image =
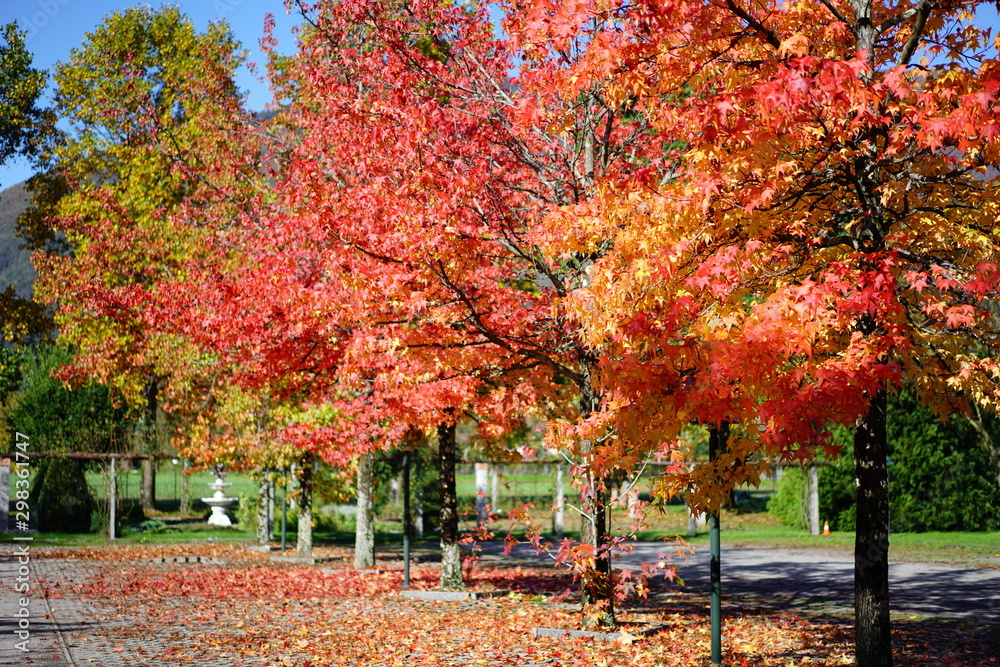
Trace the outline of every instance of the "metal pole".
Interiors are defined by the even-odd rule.
[[[711,589],[710,615],[711,619],[711,660],[713,665],[720,665],[722,657],[721,636],[721,586],[720,527],[719,514],[717,510],[710,515]]]
[[[116,480],[116,460],[113,456],[110,461],[110,489],[109,498],[110,508],[109,531],[109,539],[113,541],[116,537],[116,507],[117,503]]]
[[[410,533],[411,529],[410,512],[410,456],[408,451],[403,451],[402,489],[403,495],[403,562],[404,568],[402,589],[408,589],[410,586]]]
[[[810,533],[815,536],[820,535],[819,508],[818,481],[818,468],[815,464],[809,467],[809,517]]]
[[[710,611],[711,633],[711,665],[722,665],[721,619],[721,550],[719,510],[717,509],[710,514],[709,522],[710,538]],[[709,455],[711,460],[715,461],[719,452],[724,448],[728,439],[728,425],[724,423],[718,427],[710,430],[709,443]]]
[[[286,468],[284,472],[284,478],[282,504],[281,537],[281,552],[283,556],[286,549],[287,506],[287,489],[288,483],[287,479],[288,475],[288,469]]]
[[[556,466],[555,500],[554,515],[554,531],[557,537],[562,538],[564,534],[564,510],[565,500],[563,482],[563,467],[560,462]]]

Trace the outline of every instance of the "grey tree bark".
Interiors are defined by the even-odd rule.
[[[313,476],[313,464],[312,459],[308,459],[299,466],[297,471],[298,489],[297,503],[298,509],[297,555],[301,557],[311,557],[313,545],[312,526],[312,498]]]
[[[373,568],[375,563],[375,539],[373,506],[374,486],[374,453],[366,452],[359,460],[357,476],[357,504],[354,567],[359,568]]]
[[[273,527],[271,519],[270,508],[273,503],[274,488],[273,483],[273,477],[270,471],[265,470],[262,473],[258,483],[257,533],[257,540],[258,546],[269,547],[273,531]]]

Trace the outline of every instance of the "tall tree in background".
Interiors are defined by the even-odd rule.
[[[37,148],[37,140],[45,127],[46,115],[36,104],[45,84],[45,72],[32,68],[32,57],[25,47],[25,34],[15,22],[0,27],[0,165],[17,154],[28,154]]]
[[[47,173],[33,182],[34,206],[22,219],[21,234],[34,246],[38,297],[57,306],[56,322],[61,340],[78,351],[61,375],[71,381],[97,380],[110,386],[140,416],[139,448],[152,452],[163,445],[161,404],[164,390],[173,373],[198,354],[181,337],[149,329],[137,305],[158,281],[167,279],[200,248],[194,226],[182,230],[166,223],[167,214],[178,207],[196,205],[197,189],[171,156],[170,151],[192,152],[200,143],[211,142],[213,124],[226,100],[239,97],[231,76],[240,59],[235,42],[225,25],[213,24],[201,35],[176,8],[136,8],[110,14],[56,70],[54,112],[68,129],[46,145],[42,158]],[[142,498],[144,508],[153,509],[154,470],[150,461],[144,467]]]
[[[597,78],[618,81],[612,101],[630,106],[662,137],[681,139],[629,180],[607,186],[591,243],[612,237],[614,250],[594,266],[589,287],[579,292],[576,312],[596,345],[609,345],[606,407],[612,419],[638,439],[669,440],[686,421],[739,422],[743,434],[731,439],[723,464],[737,480],[754,474],[743,464],[756,453],[810,456],[823,424],[857,422],[855,443],[858,515],[856,551],[856,659],[861,666],[892,665],[888,604],[888,510],[886,468],[886,395],[906,379],[939,414],[969,410],[970,403],[997,409],[996,321],[984,306],[1000,286],[1000,252],[995,235],[1000,137],[996,106],[1000,67],[990,34],[971,23],[977,3],[837,1],[792,4],[730,2],[643,2],[609,8],[601,3],[574,3],[577,11],[554,20],[547,4],[537,3],[524,35],[536,49],[558,50],[561,36],[605,24],[589,38],[587,53],[564,72],[566,96]],[[718,466],[707,466],[697,473],[705,482],[719,475]],[[570,251],[582,241],[567,234],[556,245]],[[704,493],[708,507],[719,500],[716,493]]]
[[[0,165],[16,155],[33,155],[44,137],[52,128],[52,115],[38,107],[38,99],[45,85],[45,73],[32,67],[32,57],[25,47],[25,34],[15,22],[0,27]],[[52,323],[41,305],[17,295],[12,286],[0,292],[0,337],[9,342],[26,342],[39,340],[51,335]]]

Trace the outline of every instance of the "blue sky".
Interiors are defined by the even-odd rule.
[[[16,20],[28,34],[28,48],[33,54],[36,67],[51,71],[56,62],[66,60],[71,49],[80,46],[86,34],[98,25],[104,16],[116,10],[144,4],[159,7],[165,4],[177,6],[192,19],[199,30],[203,30],[211,20],[224,19],[231,27],[236,37],[250,53],[248,61],[263,65],[264,58],[258,47],[258,40],[262,37],[264,17],[269,12],[275,16],[277,23],[276,34],[279,40],[279,52],[292,53],[295,47],[292,29],[298,22],[298,15],[286,13],[283,0],[188,0],[148,3],[108,0],[0,0],[0,25]],[[250,94],[249,107],[256,110],[263,109],[271,100],[266,86],[245,67],[238,79],[240,86]],[[28,178],[33,173],[30,164],[24,160],[13,160],[0,167],[0,190]],[[978,9],[979,23],[994,26],[1000,24],[996,9],[989,3],[984,3]]]
[[[258,47],[258,40],[262,37],[264,18],[268,12],[274,14],[277,24],[276,34],[279,40],[279,51],[290,54],[294,49],[293,27],[298,23],[296,14],[287,14],[282,0],[195,0],[147,3],[107,0],[1,0],[0,5],[0,26],[16,20],[21,28],[28,32],[27,45],[34,57],[35,66],[51,72],[55,63],[67,60],[70,50],[83,44],[86,34],[100,24],[104,16],[116,10],[143,5],[159,7],[165,4],[178,7],[193,20],[198,31],[204,30],[211,21],[223,19],[230,25],[236,37],[250,53],[248,61],[263,65],[265,60]],[[250,94],[248,105],[254,109],[263,109],[271,99],[266,86],[245,67],[238,78],[239,85]],[[28,178],[33,173],[30,164],[23,160],[13,160],[0,167],[0,190]]]

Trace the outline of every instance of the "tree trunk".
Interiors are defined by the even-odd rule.
[[[373,480],[374,462],[374,453],[368,452],[360,457],[357,474],[357,496],[356,535],[354,559],[354,567],[359,568],[373,568],[375,564],[375,540],[373,504],[374,486]]]
[[[312,498],[313,464],[311,457],[305,461],[299,466],[297,475],[298,481],[298,493],[297,500],[298,510],[297,553],[298,557],[312,557]]]
[[[191,512],[191,505],[192,503],[190,485],[190,479],[186,472],[188,466],[186,459],[182,459],[181,468],[181,487],[180,510],[182,517],[187,517]]]
[[[414,473],[417,483],[414,495],[413,522],[412,526],[413,532],[414,539],[423,539],[425,530],[424,521],[424,486],[420,482],[421,478],[422,466],[420,458],[416,457]]]
[[[584,513],[581,529],[581,544],[590,546],[595,557],[592,570],[581,575],[582,626],[612,629],[617,626],[614,608],[614,590],[610,555],[607,548],[609,531],[607,510],[609,493],[607,481],[595,475],[589,461],[593,448],[592,442],[584,442],[580,450],[587,461],[587,465],[581,501]],[[589,372],[587,372],[588,382],[581,390],[580,403],[581,418],[587,418],[597,407],[599,400],[589,381]]]
[[[593,570],[582,575],[581,584],[582,626],[612,629],[617,626],[614,608],[614,593],[610,559],[607,551],[608,525],[607,507],[609,494],[603,480],[595,478],[592,473],[588,473],[586,484],[592,490],[582,499],[586,516],[582,526],[587,529],[581,536],[581,543],[591,546],[595,555]]]
[[[888,487],[886,421],[887,396],[884,388],[878,391],[872,399],[867,412],[859,421],[855,434],[855,452],[857,516],[855,554],[855,641],[857,667],[892,667],[892,659],[889,611],[888,560],[889,534],[889,492]]]
[[[273,528],[270,512],[270,506],[273,501],[274,488],[272,473],[268,470],[264,470],[261,475],[258,488],[257,537],[258,546],[266,547],[270,545]]]
[[[439,470],[441,545],[442,554],[440,584],[441,590],[463,590],[465,586],[461,564],[461,556],[458,539],[458,514],[456,486],[455,482],[457,450],[455,424],[439,424],[438,429],[439,451]]]
[[[156,471],[156,462],[153,460],[145,459],[141,461],[141,482],[140,501],[143,511],[147,513],[155,512],[155,493]]]

